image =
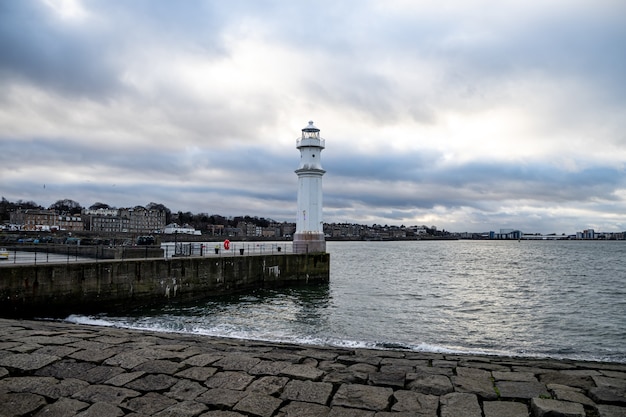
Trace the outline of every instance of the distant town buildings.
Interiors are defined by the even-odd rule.
[[[216,215],[224,224],[197,223],[187,224],[185,219],[180,226],[177,222],[166,223],[166,210],[152,209],[137,206],[132,208],[113,209],[109,208],[87,209],[71,215],[48,209],[14,209],[9,216],[9,222],[0,226],[2,230],[34,232],[69,232],[90,231],[96,233],[127,233],[136,235],[173,234],[213,237],[237,237],[247,239],[290,239],[296,230],[296,222],[278,222],[250,217],[230,219]],[[437,238],[456,239],[529,240],[626,240],[626,232],[600,232],[588,228],[570,235],[558,234],[525,233],[518,229],[504,228],[495,231],[476,233],[453,233],[438,229],[434,226],[418,225],[410,226],[366,225],[350,223],[323,223],[323,232],[326,239],[339,240],[412,240]]]
[[[442,237],[446,236],[446,232],[440,232],[433,226],[430,228],[424,225],[407,227],[403,226],[371,225],[373,226],[347,223],[334,223],[330,224],[324,224],[324,231],[326,238],[331,238],[337,240],[390,240],[417,239],[429,236],[433,236]]]
[[[10,223],[20,230],[27,231],[80,231],[109,232],[124,232],[140,234],[161,233],[165,227],[165,210],[151,210],[138,206],[133,208],[111,209],[83,210],[80,215],[76,214],[68,215],[59,213],[55,210],[21,209],[16,210],[10,214]]]
[[[18,210],[10,214],[10,224],[19,225],[23,231],[54,231],[58,230],[77,231],[84,230],[84,225],[80,216],[72,215],[62,215],[53,210],[26,209],[24,210]]]
[[[594,231],[594,229],[586,229],[573,235],[559,234],[554,233],[550,234],[530,233],[523,233],[522,231],[514,229],[500,229],[499,233],[492,231],[485,233],[455,233],[453,235],[461,239],[481,239],[504,240],[626,240],[626,232],[605,232],[599,233]]]
[[[281,223],[271,222],[266,226],[260,226],[250,222],[242,222],[237,223],[236,228],[232,228],[226,231],[232,236],[236,236],[258,238],[258,237],[267,238],[275,238],[290,237],[293,235],[295,228],[295,223]]]

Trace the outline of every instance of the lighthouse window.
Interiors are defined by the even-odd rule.
[[[315,154],[313,154],[312,157],[315,157]]]

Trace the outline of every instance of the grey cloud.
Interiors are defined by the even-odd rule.
[[[217,55],[225,53],[219,33],[222,28],[222,22],[217,14],[204,3],[195,2],[175,4],[162,1],[134,1],[121,3],[96,1],[84,4],[92,18],[87,22],[64,22],[54,16],[51,10],[41,2],[27,0],[16,2],[3,2],[0,6],[0,77],[27,81],[46,88],[101,100],[116,94],[123,94],[125,86],[120,82],[128,61],[140,59],[145,49],[161,48],[165,52],[169,50],[186,49],[204,54]]]
[[[25,2],[3,2],[0,11],[0,76],[5,79],[27,80],[46,87],[69,93],[84,95],[100,95],[118,86],[112,62],[106,56],[109,51],[105,39],[99,34],[89,30],[79,30],[52,22],[45,12],[43,4],[39,2],[23,1]]]
[[[436,158],[417,157],[409,154],[397,155],[386,155],[375,157],[352,154],[343,161],[333,158],[326,164],[329,172],[326,183],[330,193],[325,200],[337,208],[354,200],[371,207],[420,208],[432,208],[439,205],[450,208],[471,207],[480,210],[487,210],[499,201],[518,201],[527,204],[542,204],[550,202],[555,205],[579,202],[616,200],[615,192],[626,187],[626,174],[622,169],[594,166],[576,171],[571,171],[544,163],[524,164],[474,162],[454,167],[441,167]]]
[[[0,164],[4,168],[21,172],[25,178],[22,183],[6,184],[6,190],[11,186],[15,191],[21,188],[40,191],[43,183],[48,182],[47,191],[51,193],[53,189],[73,188],[77,191],[98,190],[116,194],[124,188],[129,192],[132,186],[124,185],[130,179],[139,183],[138,188],[151,193],[158,193],[172,186],[164,195],[175,195],[182,192],[191,193],[200,196],[205,192],[212,192],[224,195],[240,195],[252,198],[284,200],[293,199],[296,177],[294,170],[298,166],[297,154],[287,156],[268,153],[261,148],[246,147],[241,150],[185,149],[174,152],[155,149],[146,149],[140,152],[109,149],[105,143],[97,144],[87,141],[83,144],[65,144],[59,137],[55,140],[46,139],[18,140],[4,138]],[[93,178],[97,183],[83,181],[66,186],[54,183],[54,178],[58,175],[76,170]],[[51,175],[46,179],[37,179],[34,183],[27,179],[33,167],[49,171]],[[198,176],[201,170],[217,170],[222,172],[218,180]]]
[[[115,2],[97,0],[83,3],[93,17],[88,23],[60,21],[40,1],[0,2],[0,85],[5,93],[15,84],[26,84],[34,91],[54,91],[50,96],[79,109],[82,97],[105,104],[90,108],[93,126],[114,124],[127,142],[99,143],[83,125],[69,127],[55,115],[40,118],[54,127],[48,137],[44,131],[31,137],[13,136],[12,109],[0,110],[1,135],[0,174],[19,169],[20,178],[2,185],[7,198],[30,200],[72,198],[86,205],[102,199],[115,206],[162,202],[174,209],[291,218],[295,207],[298,155],[292,144],[283,151],[264,147],[260,135],[297,116],[290,106],[300,100],[315,108],[363,122],[370,129],[412,121],[417,127],[439,128],[442,113],[478,114],[483,110],[511,106],[537,124],[528,129],[549,141],[567,131],[583,148],[583,133],[594,138],[595,148],[620,149],[614,144],[624,140],[623,111],[626,29],[623,23],[626,7],[622,2],[600,2],[600,13],[591,5],[583,15],[580,8],[522,16],[516,24],[503,6],[482,28],[475,12],[463,16],[440,13],[375,14],[367,2],[193,2],[141,1]],[[489,160],[489,155],[458,165],[444,161],[443,151],[413,150],[401,153],[390,146],[370,155],[360,151],[358,138],[334,138],[329,126],[328,150],[324,154],[324,200],[330,220],[386,219],[390,223],[440,210],[469,224],[526,222],[528,228],[558,224],[551,209],[582,206],[594,213],[624,213],[620,196],[626,188],[625,172],[596,157],[581,162],[568,148],[517,163]],[[214,80],[206,80],[202,94],[197,94],[157,70],[179,52],[201,57],[207,66],[213,57],[225,61],[238,59],[229,43],[248,36],[265,45],[304,59],[276,64],[294,71],[294,91],[280,84],[231,99],[227,90],[222,98],[209,89]],[[51,177],[75,168],[101,179],[48,184],[44,193],[40,178],[28,179],[28,170],[47,169]],[[136,72],[155,70],[154,83],[146,92],[122,79],[129,68]],[[558,165],[562,156],[586,168],[576,170]],[[529,91],[544,85],[563,95],[556,98],[543,91]],[[548,109],[545,113],[528,107],[527,98]],[[242,77],[258,70],[244,67]],[[500,207],[535,207],[516,211]],[[573,224],[577,219],[565,218],[562,224]],[[428,145],[417,140],[412,145],[422,148]],[[472,29],[483,29],[474,39]],[[34,106],[27,111],[46,111]],[[211,169],[220,175],[212,179]]]
[[[428,100],[440,110],[457,107],[466,103],[483,106],[485,96],[497,97],[511,92],[500,91],[529,77],[542,76],[556,85],[571,78],[598,91],[604,96],[611,95],[616,105],[622,100],[626,86],[623,75],[626,71],[626,55],[622,53],[622,46],[626,41],[626,28],[621,17],[626,15],[626,5],[615,2],[601,13],[585,9],[561,10],[544,15],[521,16],[518,23],[506,24],[515,17],[509,16],[501,20],[473,21],[480,13],[468,16],[469,21],[458,21],[456,15],[395,16],[391,19],[369,26],[367,21],[354,23],[372,32],[366,37],[356,37],[345,40],[350,43],[352,59],[329,59],[345,65],[344,69],[332,68],[335,79],[340,80],[343,73],[353,81],[343,84],[334,95],[345,89],[353,91],[342,95],[345,101],[358,108],[363,103],[382,118],[398,114],[398,107],[413,102]],[[368,62],[376,63],[382,61],[402,63],[404,71],[410,71],[410,62],[436,65],[440,72],[436,95],[424,95],[409,84],[391,90],[383,87],[392,79],[377,79]],[[582,106],[588,113],[591,97],[579,97],[578,106]],[[418,120],[428,120],[426,111]],[[476,39],[472,38],[474,31],[479,33]],[[397,103],[396,107],[384,103]],[[341,37],[340,28],[335,28]]]
[[[354,150],[348,154],[342,153],[325,155],[325,165],[334,176],[381,181],[409,181],[417,183],[432,183],[461,188],[476,185],[486,188],[501,188],[497,185],[506,182],[516,182],[534,188],[536,184],[543,184],[547,187],[560,191],[564,189],[589,190],[595,188],[610,190],[626,186],[625,172],[619,169],[602,166],[593,166],[576,170],[559,168],[557,164],[544,161],[518,163],[507,161],[476,161],[454,166],[448,166],[443,163],[442,155],[432,152],[383,153],[379,155],[361,154]]]
[[[265,176],[280,178],[286,174],[295,176],[292,171],[297,168],[298,160],[297,152],[294,148],[293,155],[269,153],[261,147],[246,146],[240,149],[214,149],[210,147],[190,149],[186,147],[176,151],[165,150],[157,148],[147,148],[142,150],[111,148],[105,143],[97,143],[86,140],[82,143],[67,143],[61,138],[32,139],[26,140],[22,139],[2,138],[3,151],[0,155],[0,161],[5,168],[17,169],[24,165],[24,161],[29,161],[29,165],[49,166],[61,170],[71,170],[74,166],[91,167],[97,173],[102,166],[110,173],[135,172],[143,177],[164,178],[171,176],[193,178],[195,173],[202,169],[217,169],[232,173],[234,179],[243,175],[246,182]]]

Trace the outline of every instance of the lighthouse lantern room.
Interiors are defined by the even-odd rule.
[[[309,121],[308,125],[302,129],[302,135],[297,140],[297,147],[300,151],[301,157],[300,167],[295,171],[298,177],[298,187],[296,229],[293,240],[294,253],[318,252],[326,252],[326,246],[323,229],[322,204],[322,177],[326,171],[321,168],[321,152],[325,147],[325,141],[320,136],[320,130],[314,126],[313,121]]]

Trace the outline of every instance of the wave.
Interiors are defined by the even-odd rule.
[[[496,349],[482,349],[444,346],[425,343],[413,344],[387,340],[368,341],[362,340],[354,340],[331,337],[297,335],[275,331],[271,333],[264,333],[257,330],[247,330],[233,326],[221,325],[210,327],[196,325],[176,328],[161,324],[157,321],[149,320],[134,322],[126,318],[114,318],[74,315],[70,315],[62,321],[78,324],[166,333],[191,334],[213,337],[262,342],[295,344],[305,346],[316,346],[355,349],[387,350],[456,355],[470,355],[548,359],[562,360],[567,359],[573,360],[626,363],[626,357],[600,356],[592,354],[578,354],[574,352],[554,352],[546,353],[521,350],[517,351],[512,351]]]
[[[460,349],[455,349],[423,343],[418,345],[414,345],[391,341],[371,341],[340,339],[331,337],[297,336],[286,334],[262,334],[257,332],[238,329],[228,326],[218,326],[210,328],[196,326],[185,329],[174,329],[151,321],[147,321],[140,324],[134,323],[122,318],[110,318],[76,315],[67,316],[63,321],[77,324],[120,328],[167,333],[192,334],[214,337],[277,343],[287,343],[299,345],[333,347],[356,349],[391,350],[403,350],[417,352],[452,354],[478,354],[485,355],[489,353],[478,351],[471,351]]]
[[[116,323],[108,320],[93,318],[93,317],[77,315],[71,315],[66,318],[63,321],[76,324],[87,325],[101,326],[108,327],[116,327]]]

